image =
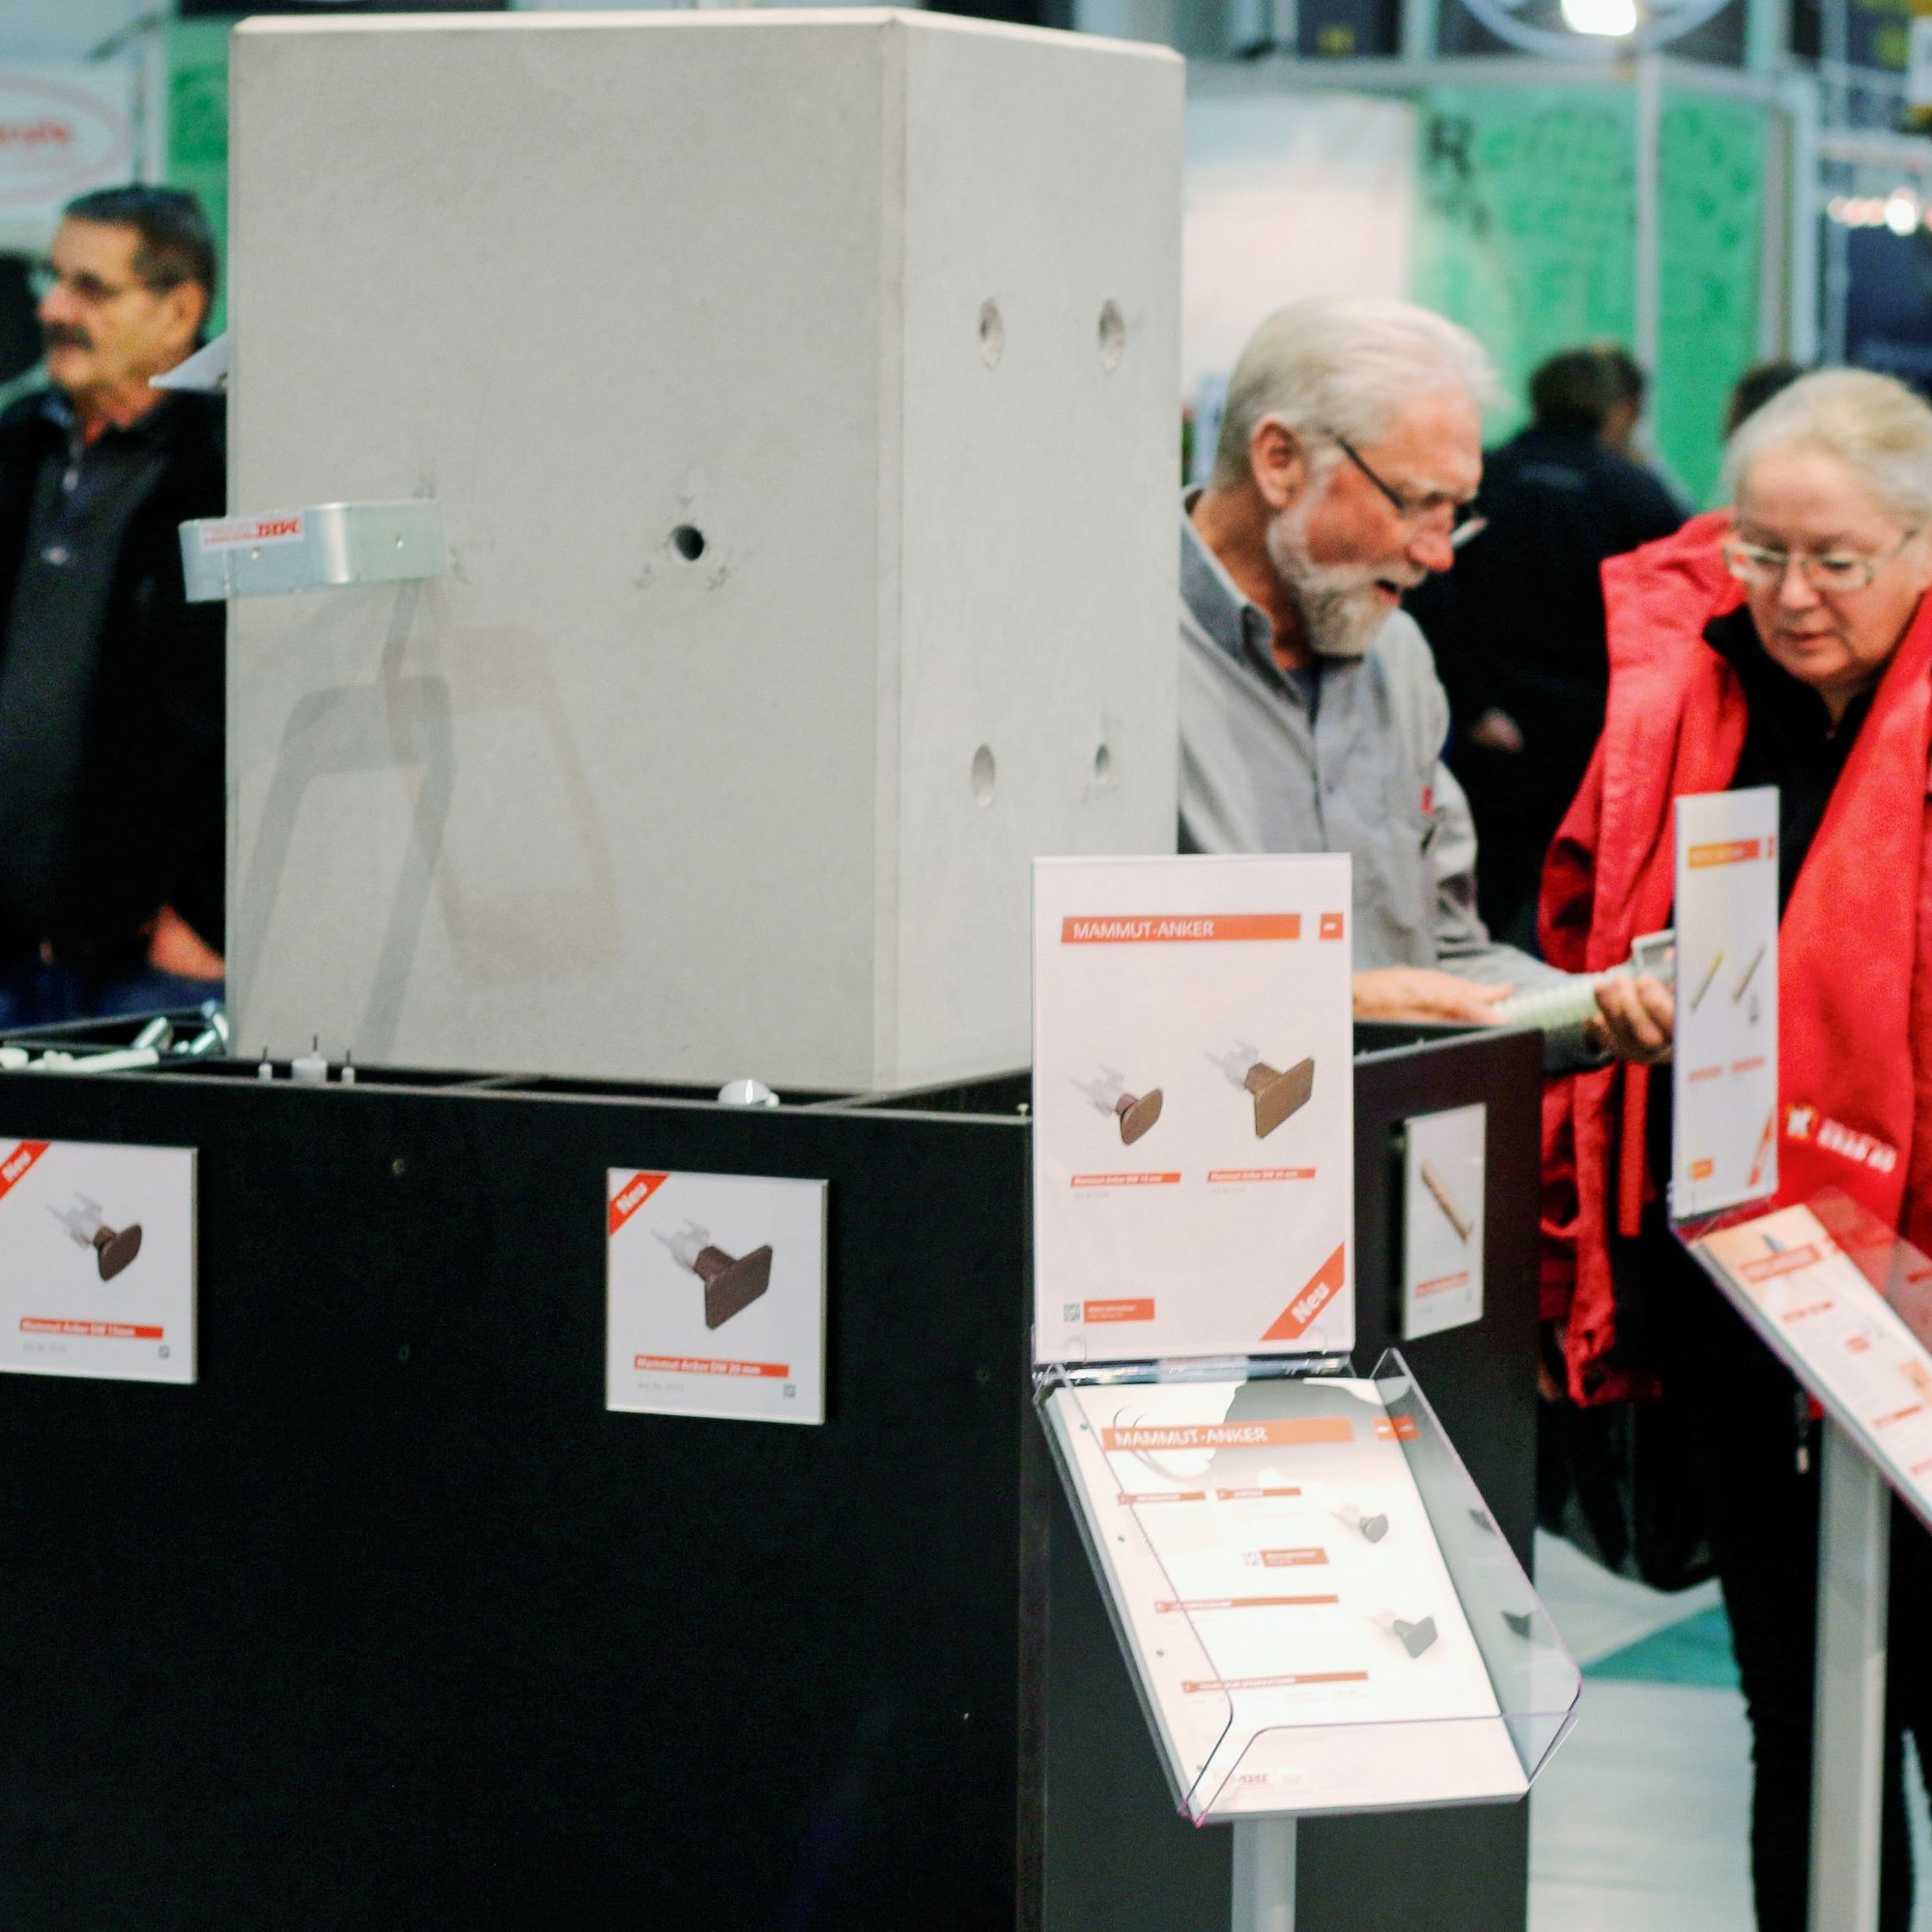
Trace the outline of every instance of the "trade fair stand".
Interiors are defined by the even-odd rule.
[[[1283,1932],[1293,1923],[1298,1819],[1521,1799],[1574,1719],[1580,1676],[1407,1364],[1394,1350],[1358,1377],[1352,1085],[1334,1078],[1350,1038],[1350,862],[1343,856],[1040,861],[1035,867],[1034,1218],[1036,1401],[1179,1811],[1194,1823],[1235,1826],[1232,1922],[1240,1932]],[[1479,1103],[1408,1116],[1403,1124],[1403,1265],[1366,1283],[1372,1295],[1400,1286],[1405,1332],[1424,1337],[1481,1316],[1488,1110]]]
[[[8,1071],[0,1208],[16,1261],[4,1275],[9,1343],[0,1411],[5,1600],[19,1689],[5,1717],[9,1895],[49,1927],[496,1925],[607,1922],[619,1910],[772,1925],[809,1908],[842,1925],[899,1929],[915,1893],[929,1923],[1090,1932],[1217,1922],[1231,1900],[1232,1837],[1177,1816],[1036,1422],[1027,1344],[1029,1121],[1023,1078],[892,1098],[793,1095],[767,1109],[617,1084],[376,1069],[174,1061],[148,1072]],[[1434,1036],[1372,1034],[1354,1064],[1357,1228],[1363,1278],[1400,1264],[1400,1122],[1481,1100],[1488,1110],[1482,1319],[1402,1344],[1520,1558],[1533,1526],[1535,1037]],[[611,1407],[611,1325],[633,1252],[651,1260],[647,1307],[697,1324],[715,1357],[789,1289],[782,1250],[762,1298],[706,1331],[706,1283],[643,1227],[703,1176],[824,1188],[825,1422],[779,1428]],[[1524,1924],[1527,1820],[1520,1807],[1312,1820],[1302,1835],[1302,1928],[1366,1932],[1406,1889],[1439,1889],[1445,1932]],[[110,1279],[66,1217],[91,1204],[115,1234],[145,1230],[139,1256]],[[114,1331],[160,1326],[186,1232],[193,1322],[160,1340]],[[1399,1305],[1362,1295],[1359,1347],[1401,1339]],[[614,1236],[611,1208],[639,1173],[672,1177]],[[710,1208],[709,1234],[736,1261],[758,1246]],[[134,1029],[99,1028],[71,1047],[125,1046]]]

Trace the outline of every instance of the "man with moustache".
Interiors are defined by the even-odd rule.
[[[1362,298],[1316,298],[1293,304],[1261,325],[1231,378],[1213,471],[1206,488],[1184,498],[1181,541],[1180,849],[1191,853],[1347,852],[1352,857],[1354,1001],[1357,1017],[1485,1023],[1509,990],[1563,977],[1521,952],[1492,943],[1475,909],[1475,834],[1464,795],[1441,759],[1450,715],[1425,639],[1401,606],[1403,594],[1454,561],[1453,530],[1481,480],[1481,407],[1494,381],[1480,345],[1454,324],[1402,300]],[[1645,1015],[1622,1007],[1549,1043],[1552,1065],[1577,1065],[1605,1050],[1640,1060],[1659,1057],[1668,1042]]]
[[[38,284],[48,384],[0,414],[0,1025],[19,1026],[195,1004],[221,991],[224,861],[223,607],[185,604],[177,526],[225,508],[224,413],[219,397],[154,389],[151,381],[183,361],[200,343],[215,287],[213,233],[193,197],[174,188],[132,186],[87,193],[66,208]]]

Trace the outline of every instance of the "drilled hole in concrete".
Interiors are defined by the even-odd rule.
[[[1113,777],[1113,756],[1108,746],[1102,742],[1095,751],[1093,761],[1093,775],[1095,785],[1104,787],[1110,784]]]
[[[1004,324],[996,301],[988,298],[981,305],[979,320],[979,334],[982,358],[989,367],[997,365],[1003,353],[1005,337]]]
[[[1111,372],[1119,366],[1124,356],[1125,339],[1124,318],[1118,304],[1111,298],[1103,302],[1098,321],[1098,346],[1102,371]]]
[[[671,531],[671,544],[681,557],[688,561],[696,561],[704,554],[707,545],[703,533],[696,526],[689,525],[680,525]]]
[[[983,807],[991,803],[994,795],[996,775],[995,757],[989,747],[982,745],[975,751],[971,767],[971,783],[976,802]]]

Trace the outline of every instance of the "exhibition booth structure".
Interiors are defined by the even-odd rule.
[[[1778,792],[1768,787],[1678,798],[1673,811],[1676,1024],[1671,1064],[1670,1216],[1675,1233],[1753,1331],[1791,1373],[1823,1416],[1811,1876],[1807,1921],[1813,1932],[1876,1932],[1878,1918],[1890,1496],[1932,1525],[1932,1263],[1843,1186],[1819,1183],[1820,1172],[1850,1163],[1882,1177],[1896,1170],[1899,1150],[1779,1089]]]
[[[1037,853],[1173,850],[1181,62],[1168,51],[894,12],[250,20],[232,39],[232,517],[197,526],[190,553],[229,561],[230,1004],[246,1049],[459,1069],[482,1065],[713,1085],[749,1066],[778,1086],[872,1092],[1020,1066],[1027,1056],[1026,863]],[[402,583],[382,557],[424,556]]]
[[[1352,1083],[1338,1076],[1351,1042],[1350,862],[1329,856],[1040,861],[1035,868],[1034,1350],[1038,1407],[1179,1811],[1197,1824],[1236,1822],[1236,1932],[1293,1925],[1295,1817],[1521,1798],[1570,1725],[1581,1687],[1577,1669],[1401,1353],[1385,1353],[1371,1378],[1357,1377]],[[1481,1276],[1485,1109],[1480,1103],[1408,1119],[1420,1185],[1406,1185],[1405,1278],[1412,1302],[1467,1295]]]
[[[1431,1932],[1503,1932],[1525,1923],[1528,1790],[1576,1716],[1579,1676],[1526,1577],[1534,1506],[1541,1038],[1528,1029],[1351,1028],[1347,860],[1172,858],[1180,64],[1166,52],[887,12],[755,14],[254,21],[235,35],[230,513],[183,529],[189,582],[229,603],[231,1010],[0,1040],[0,1620],[14,1646],[0,1722],[0,1857],[10,1907],[50,1932],[703,1923],[988,1932],[1372,1932],[1431,1898]],[[1820,1386],[1871,1580],[1882,1479],[1919,1480],[1886,1400],[1932,1359],[1864,1310],[1839,1259],[1880,1250],[1831,1203],[1752,1218],[1777,1184],[1776,796],[1744,792],[1680,810],[1676,1208],[1702,1259],[1776,1329],[1775,1296],[1829,1274],[1852,1325]],[[1871,1637],[1883,1587],[1858,1598],[1856,1750],[1871,1745]],[[1821,1794],[1821,1864],[1860,1845]]]
[[[1044,1155],[1024,1075],[895,1096],[784,1094],[777,1106],[567,1078],[194,1058],[112,1025],[7,1045],[31,1063],[0,1078],[1,1589],[16,1675],[1,1719],[0,1844],[14,1907],[52,1929],[585,1925],[653,1919],[1123,1932],[1270,1920],[1297,1891],[1294,1844],[1268,1811],[1301,1808],[1297,1925],[1370,1932],[1404,1896],[1441,1887],[1440,1927],[1482,1932],[1526,1923],[1527,1813],[1518,1804],[1349,1816],[1380,1804],[1508,1795],[1525,1780],[1509,1659],[1573,1675],[1520,1578],[1532,1529],[1538,1044],[1532,1034],[1345,1033],[1293,1022],[1318,1058],[1311,1099],[1260,1136],[1255,1094],[1198,1048],[1157,1067],[1161,1117],[1134,1142],[1071,1088],[1109,1162],[1172,1159],[1192,1112],[1227,1111],[1242,1165],[1317,1166],[1321,1180],[1280,1185],[1348,1251],[1341,1286],[1293,1296],[1314,1320],[1270,1378],[1218,1352],[1156,1372],[1037,1360],[1031,1200]],[[1482,1249],[1459,1320],[1408,1328],[1400,1286],[1418,1215],[1468,1253],[1431,1192],[1403,1182],[1411,1128],[1461,1112],[1480,1128],[1429,1162]],[[1425,1790],[1404,1761],[1452,1736],[1484,1751]],[[1098,1590],[1086,1542],[1132,1538]],[[1349,1332],[1364,1357],[1402,1347],[1370,1379],[1344,1375]],[[1326,1688],[1246,1684],[1285,1672],[1333,1677]],[[1085,1293],[1078,1321],[1125,1332]]]

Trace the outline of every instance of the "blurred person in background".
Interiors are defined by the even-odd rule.
[[[1723,427],[1724,438],[1727,442],[1746,420],[1778,393],[1808,372],[1806,365],[1789,360],[1774,360],[1751,365],[1738,380],[1728,397]]]
[[[1918,1244],[1932,1243],[1932,408],[1889,377],[1834,369],[1798,379],[1744,421],[1726,459],[1733,506],[1606,566],[1610,683],[1605,735],[1551,850],[1542,907],[1546,956],[1577,972],[1622,961],[1634,936],[1673,923],[1672,799],[1737,786],[1779,787],[1779,1207],[1835,1188]],[[1546,1100],[1544,1314],[1558,1337],[1571,1399],[1584,1405],[1656,1390],[1680,1421],[1689,1473],[1725,1597],[1753,1740],[1752,1870],[1759,1932],[1802,1932],[1807,1921],[1818,1520],[1816,1431],[1798,1386],[1669,1232],[1670,1084],[1632,1066],[1551,1081]],[[1893,1509],[1890,1651],[1880,1926],[1905,1932],[1914,1899],[1899,1735],[1910,1728],[1932,1765],[1932,1669],[1918,1639],[1932,1615],[1932,1541],[1903,1511]],[[1605,996],[1669,1027],[1670,993],[1647,980]]]
[[[222,990],[224,838],[224,608],[185,603],[178,525],[226,507],[223,400],[150,386],[199,346],[215,291],[215,243],[197,202],[180,189],[132,186],[90,192],[67,206],[37,285],[48,384],[0,413],[0,1025],[24,1026],[197,1003]]]
[[[1450,714],[1422,636],[1401,606],[1405,594],[1455,560],[1452,531],[1481,479],[1480,403],[1494,380],[1479,344],[1457,325],[1406,302],[1371,298],[1313,298],[1264,321],[1243,351],[1231,381],[1210,481],[1182,498],[1179,848],[1185,852],[1346,852],[1352,858],[1354,998],[1358,1017],[1485,1022],[1509,989],[1558,978],[1534,958],[1492,940],[1476,909],[1476,838],[1461,787],[1440,760]],[[1617,1014],[1550,1040],[1551,1064],[1663,1049],[1662,1037]]]
[[[1479,910],[1499,940],[1533,948],[1537,895],[1548,842],[1582,779],[1603,723],[1607,677],[1601,568],[1605,559],[1678,529],[1683,516],[1658,477],[1612,445],[1628,441],[1641,404],[1634,364],[1592,347],[1550,356],[1530,379],[1531,425],[1487,456],[1475,513],[1487,522],[1463,550],[1452,580],[1415,605],[1450,696],[1457,727],[1448,759],[1466,789],[1484,852]]]

